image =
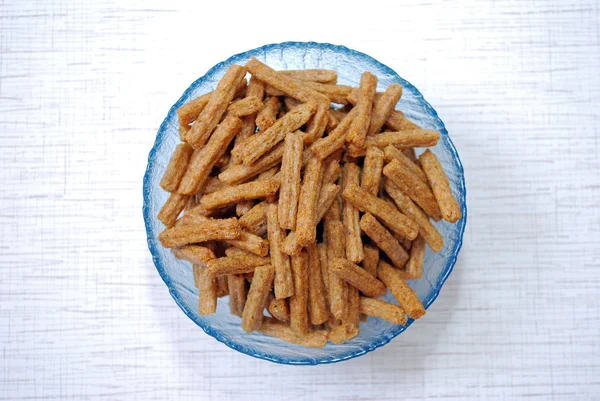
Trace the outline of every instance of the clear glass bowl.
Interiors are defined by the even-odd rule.
[[[149,157],[143,185],[143,212],[147,233],[147,241],[156,267],[176,302],[186,315],[211,336],[230,347],[247,355],[283,364],[310,365],[338,362],[360,356],[386,344],[413,323],[412,319],[403,327],[380,319],[369,317],[368,321],[361,323],[360,335],[343,345],[328,344],[322,349],[305,348],[257,333],[247,334],[240,328],[240,318],[229,313],[227,297],[219,299],[216,315],[203,316],[198,313],[198,290],[194,287],[191,263],[174,258],[169,250],[162,247],[156,236],[165,228],[156,216],[169,195],[160,188],[159,183],[174,148],[179,142],[176,109],[193,98],[213,90],[228,67],[233,64],[243,65],[253,56],[276,69],[295,69],[322,68],[338,70],[340,84],[358,86],[362,72],[370,71],[379,77],[378,90],[382,92],[389,84],[398,83],[403,86],[403,94],[397,108],[418,125],[441,133],[441,140],[433,150],[440,160],[449,177],[452,189],[461,206],[463,217],[456,225],[443,222],[434,224],[444,236],[445,246],[438,254],[428,249],[425,257],[423,278],[409,282],[426,308],[433,303],[455,264],[461,245],[467,217],[465,185],[462,166],[456,150],[442,121],[416,88],[389,68],[366,54],[332,44],[287,42],[268,45],[236,55],[216,65],[188,88],[170,110],[159,130]],[[385,300],[396,302],[389,293]]]

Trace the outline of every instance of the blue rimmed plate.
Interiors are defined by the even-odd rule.
[[[251,356],[283,364],[310,365],[338,362],[363,355],[387,343],[412,324],[412,319],[403,327],[375,318],[369,318],[367,322],[361,324],[360,335],[342,346],[330,344],[321,349],[312,349],[290,344],[258,333],[245,334],[240,326],[240,319],[230,314],[226,298],[219,299],[217,313],[205,317],[198,313],[198,292],[194,285],[190,263],[176,259],[169,250],[162,247],[156,236],[165,228],[156,216],[169,195],[160,188],[159,183],[175,146],[179,143],[178,124],[176,109],[190,100],[215,88],[217,83],[229,66],[233,64],[245,64],[251,57],[255,57],[276,69],[295,69],[322,68],[338,70],[338,83],[358,86],[362,72],[369,71],[378,76],[378,90],[382,91],[391,84],[398,83],[403,86],[403,95],[397,106],[410,119],[424,128],[431,129],[441,133],[441,141],[433,148],[449,177],[452,189],[461,206],[463,217],[457,224],[434,223],[445,239],[444,248],[437,254],[427,248],[423,278],[409,282],[426,307],[432,304],[453,268],[460,250],[467,217],[465,185],[462,164],[442,121],[416,88],[389,68],[368,55],[340,46],[318,43],[287,42],[268,45],[236,55],[210,69],[206,74],[191,85],[169,111],[158,132],[155,143],[149,155],[143,186],[144,205],[143,210],[149,248],[158,271],[176,302],[187,315],[208,334],[235,350]],[[393,302],[393,297],[389,294],[386,299]]]

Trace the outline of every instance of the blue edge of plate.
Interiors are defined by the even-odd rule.
[[[153,147],[148,158],[149,163],[144,176],[143,187],[144,204],[143,211],[147,235],[147,242],[157,269],[175,301],[188,317],[204,330],[208,334],[220,342],[235,350],[254,357],[282,364],[295,365],[312,365],[333,363],[351,359],[368,353],[388,343],[412,324],[411,318],[405,326],[398,326],[397,330],[390,335],[376,340],[358,351],[353,351],[341,357],[327,357],[319,360],[291,359],[285,359],[262,354],[249,349],[236,343],[196,318],[193,312],[187,309],[181,298],[176,294],[165,268],[160,260],[157,248],[157,240],[152,234],[149,211],[150,181],[151,164],[154,159],[157,147],[163,140],[167,127],[168,117],[182,105],[188,94],[201,84],[210,75],[224,64],[233,63],[247,59],[269,49],[276,48],[283,49],[297,47],[303,48],[310,47],[333,50],[343,53],[347,53],[377,65],[391,75],[399,79],[405,87],[414,90],[415,96],[423,101],[427,110],[440,124],[442,128],[440,132],[452,155],[461,179],[459,185],[465,196],[461,204],[463,217],[458,223],[459,234],[457,243],[449,258],[444,273],[438,281],[437,288],[433,293],[424,303],[426,309],[435,301],[444,283],[452,271],[462,245],[462,241],[467,219],[466,196],[466,190],[463,167],[457,152],[449,136],[444,124],[433,107],[427,102],[416,88],[398,75],[395,71],[366,54],[342,46],[325,43],[307,42],[286,42],[277,44],[270,44],[235,55],[211,68],[205,75],[194,82],[171,108],[167,116],[160,127]]]

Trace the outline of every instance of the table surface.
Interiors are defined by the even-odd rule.
[[[600,7],[595,0],[550,1],[370,2],[366,5],[344,7],[338,2],[300,2],[287,14],[281,2],[250,6],[171,1],[14,1],[0,4],[0,240],[0,400],[129,400],[340,400],[467,400],[588,400],[600,398],[600,174],[600,27]],[[443,119],[464,163],[468,194],[469,220],[459,261],[440,295],[423,319],[382,349],[340,364],[312,367],[283,366],[241,355],[205,334],[180,311],[155,270],[146,243],[142,215],[142,178],[159,123],[187,86],[212,66],[230,55],[268,43],[290,40],[311,40],[343,44],[374,56],[417,86]]]

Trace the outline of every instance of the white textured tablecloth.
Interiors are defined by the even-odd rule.
[[[2,1],[0,10],[0,400],[164,400],[436,400],[585,400],[600,399],[600,141],[600,5],[595,1],[522,1],[368,2],[360,7],[323,1],[229,4],[169,1]],[[156,271],[146,245],[142,214],[142,177],[157,128],[182,91],[211,66],[233,54],[268,43],[290,40],[311,40],[341,44],[371,54],[417,86],[442,117],[465,165],[469,214],[464,246],[453,273],[425,317],[382,349],[348,362],[318,367],[281,366],[239,354],[206,335],[178,309]]]

